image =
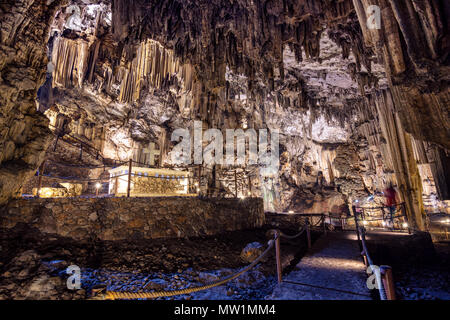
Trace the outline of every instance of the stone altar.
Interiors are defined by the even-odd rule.
[[[184,171],[159,168],[133,167],[131,171],[130,196],[138,197],[159,196],[195,196],[198,194],[189,194],[189,171]],[[116,196],[127,196],[128,180],[128,166],[121,166],[116,168],[109,170],[110,175],[109,186],[109,194],[112,194]]]

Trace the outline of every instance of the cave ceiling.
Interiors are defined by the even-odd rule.
[[[200,119],[207,122],[209,126],[238,127],[244,122],[249,126],[260,127],[272,124],[293,135],[306,134],[297,120],[307,114],[313,122],[319,116],[325,117],[328,122],[347,122],[355,115],[354,103],[360,103],[367,91],[387,87],[386,73],[372,52],[364,47],[352,52],[350,35],[342,31],[342,24],[350,21],[357,33],[357,17],[349,1],[333,5],[324,1],[296,2],[268,1],[264,3],[245,1],[134,1],[123,3],[119,1],[73,1],[57,12],[51,30],[57,39],[50,38],[49,49],[53,65],[52,102],[75,112],[85,111],[98,121],[105,123],[113,121],[129,121],[134,137],[141,140],[149,131],[149,125],[185,126],[189,120]],[[153,59],[159,59],[159,53],[166,56],[160,61],[161,70],[143,70],[142,61],[149,58],[141,53],[152,49]],[[74,14],[74,5],[82,9],[76,19],[68,22]],[[45,96],[40,101],[44,109],[50,105]],[[132,73],[133,79],[124,81],[126,73]],[[164,64],[176,65],[169,72]],[[360,54],[365,50],[367,55]]]

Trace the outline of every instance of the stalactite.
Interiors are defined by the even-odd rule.
[[[389,153],[385,155],[385,159],[390,159],[393,167],[395,171],[399,189],[402,197],[406,204],[407,212],[410,218],[418,228],[423,229],[424,225],[423,217],[424,213],[422,194],[422,188],[420,175],[417,166],[412,147],[411,138],[404,130],[398,116],[394,110],[392,97],[389,91],[383,91],[375,100],[376,104],[382,131],[387,143]]]
[[[141,96],[141,90],[144,88],[163,89],[168,88],[178,80],[182,83],[187,91],[192,90],[192,67],[188,64],[181,65],[180,61],[175,56],[172,50],[167,50],[154,40],[147,40],[138,47],[136,56],[129,65],[123,78],[121,86],[120,93],[118,98],[120,102],[131,102],[139,100]]]
[[[87,42],[81,39],[74,40],[63,38],[59,38],[55,44],[52,61],[55,67],[53,74],[53,86],[60,86],[68,88],[75,86],[81,88],[83,84],[83,82],[88,66],[87,62],[88,58],[89,46]]]

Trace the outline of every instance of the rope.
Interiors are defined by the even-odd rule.
[[[360,229],[362,246],[363,246],[363,253],[365,254],[368,263],[371,268],[372,271],[375,275],[381,300],[387,300],[386,293],[384,288],[383,285],[379,268],[375,268],[372,260],[370,256],[366,245],[365,232],[365,228],[361,227]]]
[[[358,222],[364,221],[368,222],[384,220],[390,219],[390,217],[386,217],[388,218],[380,218],[364,219],[362,220],[358,219]],[[393,216],[392,219],[401,218],[406,216],[403,215],[396,215],[398,216]]]
[[[61,166],[76,168],[86,168],[90,169],[103,168],[113,168],[118,167],[126,163],[127,163],[127,161],[112,165],[84,165],[68,164],[62,163],[49,159],[45,160],[47,161]]]
[[[267,249],[249,265],[240,271],[234,274],[219,281],[215,282],[205,285],[197,287],[169,291],[149,292],[122,292],[108,291],[103,295],[99,296],[100,299],[106,300],[129,299],[145,299],[163,297],[168,297],[172,296],[192,293],[204,290],[223,285],[236,278],[248,271],[258,264],[270,251],[274,245],[274,240],[269,240]]]
[[[68,181],[88,182],[95,181],[108,181],[110,180],[109,176],[108,178],[100,178],[86,179],[82,179],[71,177],[59,177],[47,175],[42,175],[42,177],[43,177],[51,179],[56,179]],[[115,177],[128,176],[128,174],[125,174],[121,175]],[[124,181],[126,181],[125,179]]]
[[[300,236],[306,231],[306,227],[303,227],[301,231],[297,234],[293,235],[287,235],[280,231],[279,230],[280,237],[282,237],[288,239],[294,239]]]
[[[299,285],[306,286],[310,287],[315,288],[333,291],[349,294],[356,295],[360,296],[371,297],[370,295],[359,293],[354,292],[340,289],[331,288],[314,285],[297,282],[287,280],[283,280],[283,282]]]

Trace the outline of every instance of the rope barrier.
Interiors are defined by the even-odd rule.
[[[50,162],[61,166],[75,168],[85,168],[89,169],[104,168],[115,168],[127,163],[127,161],[112,165],[80,165],[68,164],[59,162],[49,159],[47,159],[46,162]]]
[[[283,238],[289,239],[293,239],[297,238],[303,234],[306,230],[306,226],[304,226],[301,231],[297,234],[291,236],[289,235],[284,234],[283,232],[279,231],[280,232],[280,236]]]
[[[365,256],[367,260],[367,262],[375,276],[376,277],[377,285],[381,300],[387,300],[385,289],[383,285],[379,268],[374,265],[372,260],[369,254],[366,243],[366,237],[365,239],[366,234],[365,229],[364,227],[360,227],[361,241],[363,249],[363,253]]]
[[[42,175],[42,177],[45,177],[51,179],[57,179],[67,181],[85,182],[98,181],[108,181],[110,180],[109,176],[108,178],[102,178],[86,179],[82,179],[71,177],[61,177],[46,175]],[[128,176],[129,175],[126,174],[117,176],[116,177]]]
[[[355,295],[367,297],[371,297],[370,295],[366,294],[358,293],[350,291],[339,289],[332,288],[314,285],[297,282],[286,280],[282,281],[284,282],[298,285],[321,289],[339,292],[342,293],[350,294]]]
[[[257,258],[249,265],[240,271],[234,274],[219,281],[215,282],[205,285],[197,287],[175,290],[170,291],[148,292],[124,292],[108,291],[104,294],[99,296],[100,299],[106,300],[129,299],[145,299],[163,297],[168,297],[172,296],[192,293],[204,290],[213,288],[227,283],[235,279],[250,270],[258,264],[270,251],[273,248],[275,239],[268,241],[268,246],[266,250]]]

